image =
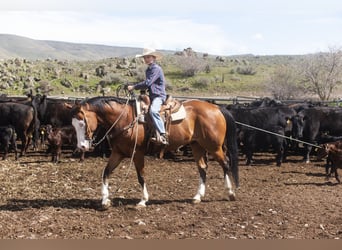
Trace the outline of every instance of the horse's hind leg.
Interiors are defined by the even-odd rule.
[[[109,208],[111,205],[111,201],[109,198],[109,185],[108,180],[109,176],[115,168],[119,165],[123,158],[120,154],[113,152],[111,154],[107,164],[103,171],[102,176],[102,207],[105,209]]]
[[[229,175],[230,171],[229,170],[229,163],[222,149],[221,149],[213,153],[214,158],[218,161],[221,166],[223,170],[224,176],[224,185],[228,190],[228,192],[229,200],[234,201],[236,200],[236,196],[234,191],[233,188],[232,182]]]
[[[199,182],[199,186],[196,194],[193,198],[193,203],[196,204],[201,202],[201,198],[204,197],[205,193],[206,175],[206,171],[208,167],[206,157],[206,152],[199,144],[195,143],[194,142],[191,146],[193,153],[194,158],[197,165],[200,177]]]

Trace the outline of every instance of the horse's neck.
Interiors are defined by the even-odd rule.
[[[111,104],[110,107],[106,108],[105,111],[97,112],[96,111],[98,118],[99,123],[107,127],[112,127],[114,123],[116,127],[124,127],[128,124],[133,121],[134,117],[133,116],[133,109],[131,105],[128,105],[116,103],[115,104]]]

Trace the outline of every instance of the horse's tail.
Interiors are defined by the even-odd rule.
[[[239,187],[239,176],[238,155],[237,134],[237,132],[235,120],[231,113],[224,107],[220,107],[220,109],[225,118],[227,126],[225,137],[225,143],[227,147],[227,151],[226,153],[229,158],[230,162],[230,166],[234,180],[236,187]]]

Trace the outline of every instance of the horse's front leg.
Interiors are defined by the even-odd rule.
[[[123,158],[121,155],[113,151],[112,152],[109,159],[107,164],[103,171],[102,176],[102,207],[105,209],[109,208],[111,205],[111,201],[109,198],[109,186],[108,179],[113,170],[119,165]]]
[[[144,156],[143,152],[141,152],[137,151],[134,158],[134,162],[137,174],[139,184],[141,185],[142,191],[142,197],[140,201],[137,205],[137,207],[146,207],[146,203],[148,202],[149,198],[149,196],[144,178],[145,173],[144,170]]]

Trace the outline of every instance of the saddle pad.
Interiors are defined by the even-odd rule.
[[[181,105],[181,106],[177,112],[176,113],[172,113],[171,116],[171,121],[176,121],[184,119],[186,117],[186,113],[185,109],[183,105]]]

